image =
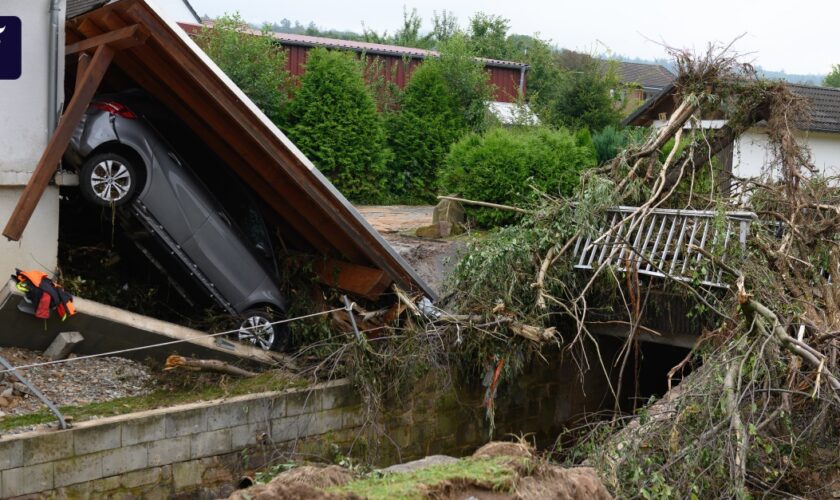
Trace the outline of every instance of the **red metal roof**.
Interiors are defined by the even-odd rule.
[[[422,59],[441,56],[439,52],[425,49],[340,39],[286,33],[270,32],[271,36],[285,45],[295,45],[311,47],[322,47],[385,55]],[[525,63],[484,58],[476,58],[487,66],[496,67],[521,68],[527,67]],[[202,26],[190,23],[178,23],[187,33],[192,33]],[[257,30],[247,30],[255,34],[262,34]],[[212,23],[205,23],[206,26],[212,26]]]

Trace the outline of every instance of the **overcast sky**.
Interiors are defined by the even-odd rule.
[[[455,14],[462,25],[477,11],[500,15],[510,20],[512,33],[538,34],[564,48],[613,53],[648,59],[666,57],[659,43],[663,41],[672,46],[701,49],[710,41],[728,42],[740,35],[747,33],[735,46],[739,53],[752,53],[747,57],[768,70],[783,70],[790,73],[827,73],[833,64],[840,63],[840,35],[838,31],[840,0],[763,0],[643,1],[607,0],[542,1],[534,0],[412,0],[404,4],[410,9],[415,7],[429,28],[433,12],[445,9]],[[284,18],[306,24],[313,20],[320,28],[361,31],[363,21],[371,29],[393,32],[402,19],[402,2],[367,0],[338,1],[310,0],[189,0],[200,15],[216,16],[236,10],[249,22],[278,22]]]

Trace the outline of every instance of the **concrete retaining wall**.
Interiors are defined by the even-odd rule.
[[[467,455],[491,438],[483,404],[485,391],[478,377],[469,377],[458,386],[439,387],[431,377],[421,381],[397,400],[388,401],[377,426],[362,426],[366,417],[360,398],[346,380],[336,381],[308,388],[236,397],[79,423],[71,430],[33,433],[0,438],[0,498],[32,494],[37,498],[85,498],[118,495],[122,498],[217,498],[229,495],[242,474],[292,454],[310,459],[330,460],[338,454],[358,456],[384,466],[433,454]],[[585,411],[593,411],[613,403],[605,400],[606,384],[599,370],[591,370],[581,383],[574,364],[557,352],[548,356],[550,363],[535,363],[514,381],[503,382],[498,390],[495,412],[495,436],[530,434],[542,446],[550,446],[564,425]]]

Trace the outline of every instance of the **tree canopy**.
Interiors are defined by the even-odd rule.
[[[289,130],[290,138],[336,186],[343,194],[353,201],[371,203],[381,202],[385,190],[387,173],[384,167],[390,153],[385,146],[385,131],[381,116],[377,112],[372,96],[364,83],[362,65],[351,53],[315,48],[309,52],[306,70],[290,110],[290,117],[293,124]]]

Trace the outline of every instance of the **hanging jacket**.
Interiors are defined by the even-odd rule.
[[[73,297],[60,286],[54,283],[47,274],[36,270],[22,271],[16,268],[16,274],[11,277],[17,281],[16,288],[25,294],[27,300],[36,305],[35,316],[42,319],[49,319],[50,310],[54,309],[62,321],[75,314],[75,309],[72,302]]]

